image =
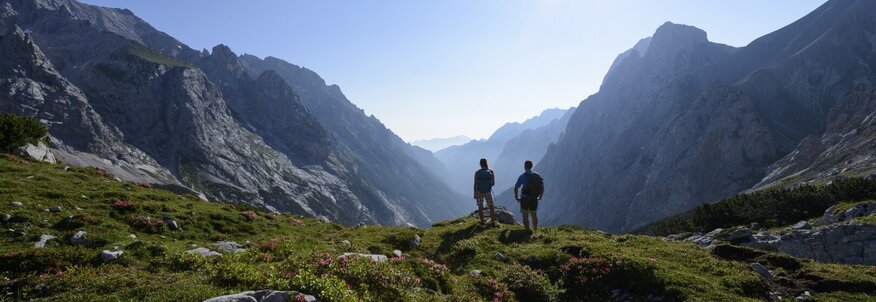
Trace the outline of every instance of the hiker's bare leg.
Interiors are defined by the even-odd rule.
[[[529,216],[528,211],[524,211],[522,212],[523,224],[526,230],[529,230]]]
[[[538,227],[538,222],[537,213],[534,211],[532,211],[531,216],[532,217],[532,221],[533,231],[537,231]]]
[[[483,205],[479,204],[478,207],[478,216],[481,224],[482,224],[486,223],[484,222]]]
[[[494,206],[493,204],[489,204],[489,208],[491,221],[495,224],[497,223],[495,213]]]

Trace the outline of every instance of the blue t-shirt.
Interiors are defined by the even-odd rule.
[[[520,188],[521,192],[521,196],[522,196],[522,192],[525,185],[527,179],[527,175],[534,173],[530,170],[526,170],[524,173],[519,176],[515,185],[515,188]]]

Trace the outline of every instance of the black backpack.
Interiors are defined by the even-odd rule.
[[[477,182],[476,186],[479,192],[486,193],[491,191],[491,187],[495,185],[494,180],[495,179],[493,171],[488,169],[482,169],[477,172]]]
[[[540,196],[544,193],[544,185],[543,178],[539,174],[535,173],[530,173],[532,174],[527,175],[526,182],[523,188],[523,195],[529,197],[536,198]]]

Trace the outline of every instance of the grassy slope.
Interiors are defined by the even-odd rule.
[[[0,300],[39,299],[58,301],[108,301],[131,300],[160,301],[196,301],[213,296],[255,289],[301,290],[331,301],[382,300],[432,300],[447,301],[492,300],[572,300],[573,284],[565,280],[560,266],[573,256],[604,258],[621,270],[586,284],[586,290],[600,300],[609,289],[620,288],[639,299],[655,294],[671,300],[748,301],[765,300],[769,288],[743,261],[727,261],[689,243],[665,242],[658,237],[607,234],[573,227],[546,228],[535,238],[516,225],[489,229],[477,226],[474,219],[466,218],[440,223],[429,229],[378,227],[347,228],[309,218],[271,214],[240,206],[209,203],[196,198],[118,181],[91,168],[80,169],[27,161],[12,157],[0,157],[0,212],[14,216],[3,228],[27,232],[23,237],[7,231],[0,234],[0,280]],[[876,288],[876,274],[871,267],[826,265],[804,261],[793,277],[805,272],[809,279]],[[217,240],[251,241],[248,252],[209,259],[182,253],[194,246],[208,246]],[[405,251],[406,259],[380,263],[353,260],[344,267],[335,257],[346,251],[364,252],[374,246],[388,254],[393,248]],[[86,230],[93,245],[73,246],[58,238],[42,250],[31,247],[41,234],[51,234],[66,239],[78,230]],[[160,229],[155,233],[132,225],[131,217],[174,218],[183,230]],[[822,300],[873,299],[863,294],[824,290],[816,296]],[[126,252],[121,259],[110,264],[99,264],[99,251],[116,247]],[[423,237],[423,246],[410,250],[407,240],[417,234]],[[128,210],[115,209],[113,202],[127,199],[134,206]],[[469,277],[471,269],[483,270],[483,277]],[[508,262],[496,261],[496,251],[508,256]],[[55,205],[63,207],[59,214],[44,211]],[[11,206],[11,200],[22,201],[22,207]],[[255,211],[254,219],[248,218],[245,211]],[[349,247],[339,243],[342,239],[352,241]],[[423,258],[446,264],[446,269]],[[74,216],[71,222],[64,222],[67,216]]]

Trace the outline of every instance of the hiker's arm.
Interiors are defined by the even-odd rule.
[[[475,172],[474,176],[473,187],[473,195],[476,200],[477,196],[476,198],[477,193],[477,177],[478,172]]]
[[[515,186],[513,191],[514,191],[515,200],[519,201],[520,200],[518,192],[518,186]]]

